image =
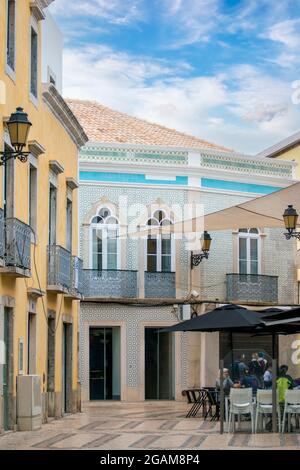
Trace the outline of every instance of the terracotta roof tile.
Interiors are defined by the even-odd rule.
[[[111,109],[93,101],[66,99],[68,104],[87,134],[90,141],[108,143],[120,143],[163,146],[170,147],[198,148],[205,148],[222,151],[232,151],[232,150],[187,134],[153,123],[137,118],[128,115]]]

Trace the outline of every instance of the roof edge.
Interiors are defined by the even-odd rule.
[[[257,157],[276,158],[276,156],[288,149],[289,149],[295,146],[300,143],[300,131],[299,131],[286,138],[271,146],[257,154]]]
[[[79,150],[89,140],[83,128],[74,114],[66,102],[60,94],[54,85],[49,83],[42,83],[42,93],[44,101],[48,106],[54,115],[62,125],[65,129],[76,145]]]

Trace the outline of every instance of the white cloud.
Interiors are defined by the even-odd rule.
[[[291,20],[291,19],[279,22],[274,24],[261,36],[284,45],[285,46],[290,49],[294,49],[300,47],[300,18],[296,18]]]
[[[167,46],[172,48],[176,48],[200,42],[208,42],[210,37],[215,31],[216,26],[220,21],[221,17],[219,8],[220,0],[162,0],[163,13],[168,24],[169,25],[173,25],[173,34],[170,42]]]
[[[276,64],[283,68],[289,69],[293,69],[296,65],[300,63],[300,56],[292,53],[282,52],[277,57],[271,58],[267,58],[266,61]]]
[[[145,119],[162,124],[247,153],[255,152],[297,130],[299,118],[299,107],[291,104],[291,84],[262,73],[254,67],[244,65],[230,69],[225,73],[213,76],[184,77],[187,64],[178,62],[173,64],[150,58],[118,53],[107,47],[91,46],[79,49],[66,49],[64,60],[65,67],[64,86],[64,95],[68,97],[95,100],[111,108]]]
[[[140,0],[65,0],[57,0],[49,7],[52,13],[66,17],[75,17],[73,16],[96,18],[102,19],[113,24],[126,24],[138,19],[141,19],[142,16],[140,8],[141,2]]]
[[[291,94],[290,84],[282,80],[263,73],[253,66],[245,65],[232,68],[230,75],[230,79],[233,83],[237,83],[237,88],[230,93],[232,102],[230,108],[237,116],[246,121],[259,123],[272,121],[278,115],[285,112],[289,103]]]

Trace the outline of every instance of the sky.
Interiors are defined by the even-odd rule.
[[[64,82],[63,93],[65,97],[95,100],[108,107],[200,137],[244,153],[254,154],[290,135],[300,129],[300,0],[55,0],[50,9],[64,35]]]

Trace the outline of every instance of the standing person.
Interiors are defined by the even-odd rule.
[[[267,365],[266,370],[265,370],[263,378],[264,382],[264,388],[267,389],[272,389],[272,367],[271,365]]]
[[[245,361],[245,356],[246,355],[242,354],[238,356],[238,358],[234,361],[233,372],[233,379],[236,380],[240,381],[244,377],[245,371],[248,368],[244,361]]]
[[[247,388],[252,388],[253,394],[254,395],[256,395],[257,391],[258,387],[259,389],[259,384],[256,376],[252,373],[250,373],[249,369],[245,369],[245,374],[241,382],[241,386]]]
[[[279,372],[277,380],[277,385],[279,404],[283,405],[285,401],[285,394],[286,390],[294,388],[293,387],[293,380],[291,376],[287,374],[288,370],[288,366],[287,365],[283,365],[279,368]]]
[[[249,364],[249,374],[256,377],[259,385],[259,389],[263,387],[263,375],[260,363],[259,362],[259,356],[257,352],[256,352],[252,354],[252,358]]]
[[[263,352],[259,352],[258,355],[258,360],[262,373],[263,376],[265,372],[267,367],[267,360],[265,358],[265,353]]]

